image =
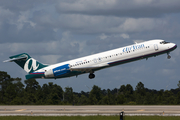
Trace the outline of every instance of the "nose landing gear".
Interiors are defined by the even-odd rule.
[[[92,72],[91,74],[90,72],[89,77],[91,79],[95,78],[95,76]]]
[[[170,53],[167,53],[168,57],[167,55],[167,59],[170,59],[172,57],[168,54]]]

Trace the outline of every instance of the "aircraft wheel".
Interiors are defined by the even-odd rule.
[[[91,79],[95,78],[95,76],[92,72],[91,74],[90,72],[89,77]]]
[[[169,59],[172,57],[169,55],[166,57]]]

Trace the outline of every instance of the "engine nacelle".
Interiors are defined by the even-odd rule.
[[[45,77],[49,78],[52,77],[56,77],[66,74],[70,72],[69,67],[70,69],[69,64],[65,64],[65,65],[60,66],[53,69],[51,69],[47,71],[44,73]]]

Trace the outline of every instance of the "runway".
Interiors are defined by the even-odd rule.
[[[43,106],[45,105],[34,106],[28,105],[30,106],[24,105],[25,106],[19,105],[15,106],[0,106],[0,116],[44,116],[83,116],[102,115],[108,115],[106,116],[113,115],[119,115],[120,112],[124,111],[125,115],[129,116],[138,115],[145,115],[152,116],[150,115],[169,116],[180,116],[180,106],[136,106],[118,105],[105,105],[107,106],[102,105],[96,106],[97,105],[91,106],[93,105],[83,106],[71,106],[57,105],[55,106],[49,105]]]

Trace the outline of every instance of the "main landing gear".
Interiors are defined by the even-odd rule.
[[[91,79],[95,78],[95,74],[91,73],[89,75],[90,80]]]
[[[169,54],[169,53],[166,54],[168,55],[167,58],[170,59],[171,57]]]

